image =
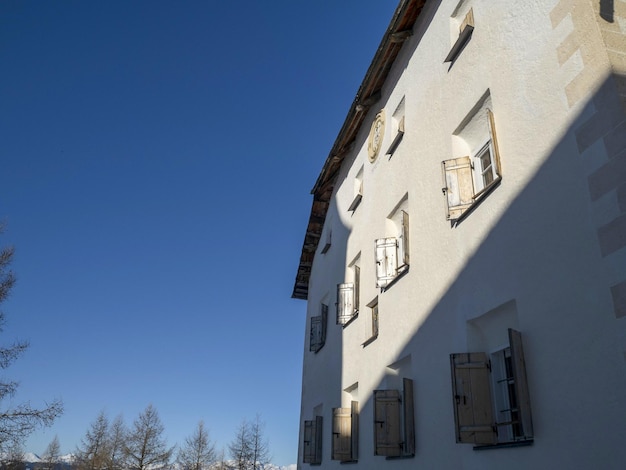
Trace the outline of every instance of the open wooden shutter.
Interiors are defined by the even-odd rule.
[[[489,131],[494,153],[494,158],[495,172],[497,176],[501,176],[502,172],[500,158],[496,133],[494,116],[491,110],[487,109],[487,112],[489,124]]]
[[[509,329],[509,342],[512,362],[514,383],[523,435],[523,438],[528,439],[533,437],[533,429],[529,393],[526,373],[526,369],[522,343],[521,333],[513,329]]]
[[[358,460],[358,441],[359,419],[359,403],[356,401],[352,401],[351,404],[351,460],[355,461]]]
[[[326,338],[328,311],[328,305],[322,303],[321,308],[321,315],[313,317],[311,317],[310,342],[310,350],[316,353],[324,346]]]
[[[397,240],[394,238],[385,238],[376,240],[376,262],[377,286],[383,288],[387,286],[397,275]]]
[[[360,267],[356,264],[353,269],[354,269],[354,296],[353,300],[354,304],[354,314],[358,313],[360,305],[359,306],[360,300]]]
[[[403,399],[404,407],[403,405],[404,421],[404,455],[415,455],[415,428],[414,405],[414,391],[413,380],[404,377],[403,382]]]
[[[316,416],[315,420],[308,420],[304,422],[304,436],[303,459],[303,463],[316,464],[320,464],[322,455],[322,416]]]
[[[375,429],[374,433],[375,437],[375,455],[390,456],[400,456],[402,453],[401,430],[400,423],[400,394],[398,390],[374,390],[375,409],[374,422]]]
[[[347,461],[352,460],[351,446],[352,440],[351,408],[334,408],[333,411],[332,460]]]
[[[493,414],[490,381],[490,367],[486,353],[463,353],[450,355],[451,365],[455,423],[456,427],[456,442],[461,443],[484,444],[494,444],[498,441]]]
[[[462,157],[448,160],[442,162],[443,176],[445,186],[443,190],[446,196],[447,210],[447,220],[457,220],[474,202],[474,193],[472,169],[470,157]]]
[[[319,351],[323,345],[322,338],[322,315],[319,316],[311,317],[310,336],[310,351],[315,352]]]
[[[353,317],[354,311],[354,283],[344,283],[342,284],[338,284],[337,291],[337,324],[344,325]]]
[[[401,224],[402,224],[398,247],[398,256],[399,262],[403,265],[408,266],[410,261],[409,254],[409,216],[407,212],[402,211],[402,217]]]

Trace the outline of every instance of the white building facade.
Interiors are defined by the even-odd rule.
[[[544,0],[533,2],[506,0],[401,0],[313,189],[314,198],[293,295],[307,301],[298,466],[333,468],[352,462],[359,468],[494,469],[626,469],[626,185],[626,2],[622,0]]]

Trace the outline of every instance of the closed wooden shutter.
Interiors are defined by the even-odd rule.
[[[351,408],[333,408],[332,451],[332,460],[348,461],[352,460],[351,449],[352,437],[351,414]]]
[[[489,124],[489,131],[493,149],[494,154],[494,158],[495,172],[497,176],[502,176],[502,169],[500,159],[500,155],[498,147],[497,137],[496,133],[494,116],[491,110],[487,109],[487,112]]]
[[[387,286],[397,275],[397,240],[394,238],[385,238],[376,240],[376,259],[377,286],[383,288]]]
[[[400,394],[398,390],[374,390],[375,412],[374,420],[375,432],[375,455],[390,456],[400,456],[402,453],[401,430],[400,423]]]
[[[460,443],[485,444],[494,444],[498,441],[493,414],[490,381],[490,367],[486,353],[463,353],[451,355],[451,364],[454,412],[456,428],[456,441]]]
[[[337,293],[337,324],[344,325],[354,316],[354,283],[344,283],[342,284],[338,284]]]
[[[513,376],[515,389],[519,411],[519,415],[523,434],[523,438],[528,439],[533,437],[533,429],[529,393],[526,372],[526,368],[523,350],[521,333],[512,329],[508,329],[513,372]]]
[[[404,454],[409,455],[415,455],[415,428],[414,405],[414,391],[413,380],[404,377],[403,382],[403,399],[404,405],[403,409],[404,417]]]
[[[443,189],[446,196],[447,210],[447,220],[457,220],[474,202],[474,193],[472,169],[470,157],[462,157],[442,162],[443,175],[445,187]]]
[[[316,464],[320,464],[322,455],[322,416],[316,416],[315,420],[308,420],[304,422],[304,435],[303,458],[303,463]]]

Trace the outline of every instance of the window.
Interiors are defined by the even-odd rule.
[[[393,232],[395,236],[379,239],[375,241],[375,255],[376,265],[377,287],[384,289],[390,285],[399,275],[405,272],[408,268],[410,259],[409,253],[409,225],[408,200],[405,196],[403,200],[388,218],[388,231]]]
[[[304,422],[304,435],[303,458],[303,463],[307,463],[315,465],[321,464],[322,460],[322,416],[316,416],[314,420],[308,420]]]
[[[334,408],[333,411],[332,459],[344,462],[358,460],[358,427],[359,407],[357,401],[351,401],[351,408]]]
[[[363,195],[363,165],[357,174],[354,183],[354,198],[352,202],[348,208],[348,211],[354,212],[359,205],[362,199]]]
[[[323,254],[327,253],[331,246],[332,238],[332,231],[333,230],[329,229],[325,232],[325,241],[320,252]]]
[[[373,341],[378,337],[379,329],[379,319],[378,300],[378,296],[373,300],[366,305],[371,311],[371,332],[369,337],[362,346],[366,346]]]
[[[477,446],[494,445],[514,442],[527,443],[533,440],[533,429],[521,334],[516,330],[508,329],[509,339],[509,346],[496,352],[490,358],[485,352],[451,354],[452,382],[457,443],[470,443]]]
[[[454,62],[460,53],[470,40],[474,29],[474,20],[473,11],[471,8],[464,17],[458,28],[458,36],[448,54],[444,60],[444,63]],[[452,16],[452,21],[454,25],[458,24],[456,18],[458,18],[458,11]]]
[[[468,210],[489,193],[501,179],[501,169],[493,114],[490,108],[491,102],[488,96],[478,105],[479,109],[456,130],[453,136],[453,152],[458,153],[464,153],[466,155],[441,162],[442,167],[444,187],[442,189],[446,199],[447,208],[446,213],[448,220],[457,221],[470,211]]]
[[[413,396],[413,380],[404,377],[403,382],[403,390],[374,390],[375,411],[374,415],[375,435],[375,455],[390,457],[415,456],[415,430]]]
[[[386,153],[387,155],[391,156],[395,151],[399,145],[403,138],[405,131],[405,101],[404,96],[400,103],[394,112],[392,116],[392,129],[395,133],[395,136]]]
[[[337,324],[340,325],[345,326],[349,323],[358,315],[359,311],[360,285],[360,267],[356,263],[347,271],[352,273],[353,282],[338,284],[337,289]]]
[[[310,351],[316,353],[320,351],[325,344],[327,325],[328,309],[328,305],[324,304],[321,304],[321,311],[319,316],[311,317],[310,338]]]

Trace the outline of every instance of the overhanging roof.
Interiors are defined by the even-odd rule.
[[[312,191],[313,202],[296,277],[292,298],[308,299],[308,287],[313,261],[318,245],[338,172],[345,156],[352,148],[358,132],[371,106],[379,101],[382,87],[385,82],[393,64],[399,53],[405,40],[411,36],[413,27],[424,5],[426,0],[401,0],[361,84],[342,127],[324,164]]]

